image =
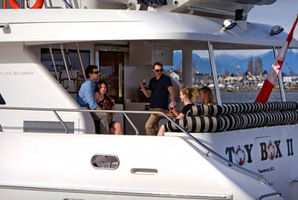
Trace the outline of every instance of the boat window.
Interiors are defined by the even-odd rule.
[[[275,59],[274,54],[272,49],[264,50],[259,50],[253,49],[251,50],[214,50],[215,60],[219,84],[221,92],[221,98],[223,103],[249,102],[253,102],[256,98],[259,92],[263,85],[263,83],[267,76]],[[280,86],[276,85],[270,97],[269,101],[280,101],[281,99],[280,94],[279,87]],[[283,70],[288,71],[287,66],[284,66]]]
[[[114,170],[118,168],[120,163],[118,158],[117,156],[109,155],[95,155],[91,158],[91,162],[92,166],[98,169],[110,169]]]
[[[23,123],[23,130],[26,134],[26,132],[30,133],[70,133],[74,133],[74,122],[64,122],[64,125],[60,122],[46,121],[30,121],[25,120]],[[65,127],[63,126],[65,125]]]
[[[64,51],[66,55],[67,59],[66,58],[68,67],[73,70],[77,70],[81,71],[81,68],[78,56],[77,51],[76,49],[65,49]],[[54,69],[52,61],[49,50],[48,48],[42,48],[41,51],[41,62],[46,66],[49,71],[54,72]],[[65,70],[62,54],[60,49],[52,49],[54,57],[55,62],[57,66],[57,71]],[[90,51],[86,50],[80,50],[80,52],[82,59],[83,64],[85,68],[90,64]]]
[[[64,49],[66,60],[72,83],[70,85],[69,81],[66,68],[65,67],[62,54],[60,49],[52,49],[54,59],[57,71],[57,74],[56,74],[53,62],[50,54],[50,50],[47,48],[42,48],[41,51],[41,61],[46,67],[66,90],[74,97],[76,97],[76,95],[80,87],[80,86],[84,81],[83,73],[81,67],[79,57],[76,49]],[[80,50],[83,66],[86,68],[90,63],[90,51],[86,50]]]
[[[6,103],[4,99],[0,93],[0,105],[5,105]]]

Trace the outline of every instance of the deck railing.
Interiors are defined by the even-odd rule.
[[[242,172],[251,176],[258,179],[261,183],[266,183],[266,181],[265,177],[257,173],[247,169],[227,159],[206,145],[187,131],[185,130],[180,126],[172,119],[165,114],[166,113],[155,111],[143,111],[113,110],[95,110],[79,109],[75,109],[53,108],[44,108],[22,107],[4,107],[0,106],[0,110],[14,110],[33,111],[37,111],[54,112],[56,116],[62,124],[65,129],[65,133],[68,133],[68,129],[66,125],[62,119],[57,112],[85,112],[92,113],[90,112],[97,113],[119,113],[124,115],[129,122],[133,127],[136,132],[136,134],[138,134],[138,130],[137,129],[127,115],[128,114],[157,114],[162,115],[168,120],[175,124],[181,132],[182,132],[187,136],[193,140],[201,147],[205,150],[204,154],[208,157],[211,153],[212,154],[217,158],[223,162],[228,166],[230,167],[234,167]]]

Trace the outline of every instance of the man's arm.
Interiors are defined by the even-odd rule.
[[[145,85],[144,87],[143,83],[140,83],[140,87],[144,95],[148,98],[152,97],[151,96],[151,92],[152,94],[151,90],[146,90]]]
[[[173,86],[171,86],[167,87],[167,88],[170,94],[170,101],[173,102],[175,101],[175,95]]]
[[[85,94],[86,96],[86,100],[88,104],[91,108],[95,110],[99,110],[100,108],[98,104],[96,102],[94,96],[94,92],[92,88],[93,87],[88,87],[88,89],[87,89]]]

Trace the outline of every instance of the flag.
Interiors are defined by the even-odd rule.
[[[270,72],[268,75],[267,79],[265,80],[263,85],[255,101],[255,103],[260,102],[262,103],[267,102],[273,89],[277,82],[278,74],[280,71],[282,67],[286,54],[288,48],[290,43],[292,40],[294,31],[297,23],[298,18],[298,14],[295,21],[287,38],[286,41],[283,46],[274,63],[271,68]]]

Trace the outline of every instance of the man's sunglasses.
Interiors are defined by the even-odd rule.
[[[155,72],[162,72],[164,70],[162,69],[159,69],[155,70]]]
[[[99,74],[99,71],[94,71],[96,72],[91,72],[94,74]]]

